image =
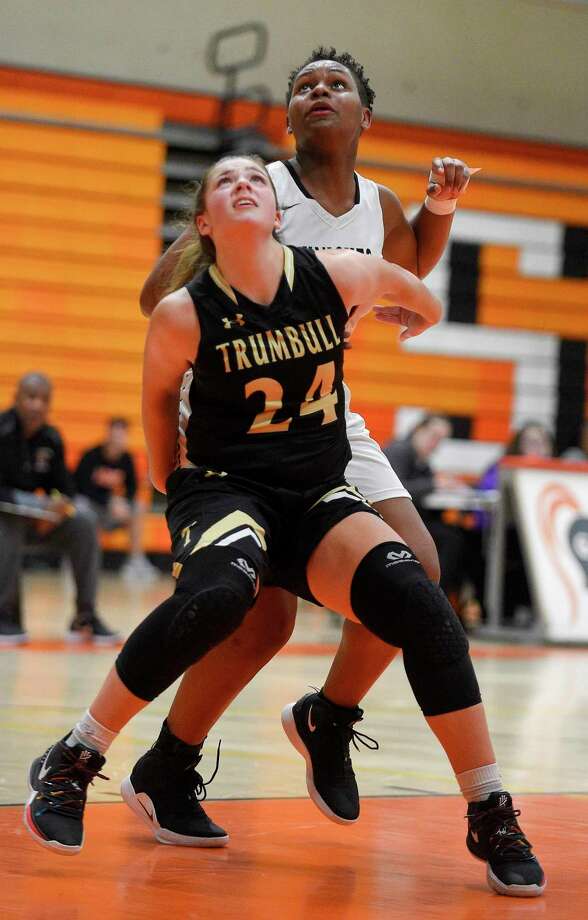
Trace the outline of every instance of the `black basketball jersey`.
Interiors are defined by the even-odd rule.
[[[228,285],[216,266],[212,266],[187,285],[199,319],[201,338],[189,394],[189,418],[186,430],[186,456],[191,463],[285,488],[304,489],[343,475],[350,456],[344,417],[343,372],[343,335],[348,313],[327,271],[310,249],[284,247],[285,267],[274,301],[268,306],[258,305]]]

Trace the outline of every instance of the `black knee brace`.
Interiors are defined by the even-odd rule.
[[[353,611],[361,622],[383,641],[402,648],[406,673],[418,703],[425,715],[432,716],[463,709],[481,702],[480,693],[468,650],[469,645],[463,628],[442,590],[430,581],[416,557],[404,544],[389,542],[373,548],[360,563],[353,577],[351,588],[351,603]]]
[[[175,681],[184,671],[230,635],[239,627],[255,599],[258,583],[258,574],[251,561],[236,548],[211,546],[189,557],[183,566],[174,595],[160,605],[138,626],[127,640],[116,661],[118,675],[129,690],[141,699],[152,700]]]

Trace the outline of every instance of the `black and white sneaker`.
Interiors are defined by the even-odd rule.
[[[76,854],[81,850],[83,843],[83,817],[88,786],[96,776],[107,779],[99,772],[105,762],[105,758],[95,750],[79,745],[70,747],[61,740],[32,762],[29,777],[31,795],[25,807],[24,822],[27,829],[37,843],[62,854]]]
[[[536,897],[544,892],[546,881],[541,866],[532,852],[531,844],[525,836],[517,821],[520,811],[513,808],[512,798],[507,791],[493,792],[487,801],[469,803],[467,815],[468,829],[466,844],[471,853],[477,858],[487,862],[487,880],[490,888],[500,894],[517,897]]]
[[[318,691],[306,695],[296,702],[288,705],[282,710],[282,725],[289,740],[306,761],[306,784],[311,799],[324,815],[336,823],[343,824],[353,823],[358,819],[360,810],[359,794],[350,756],[350,742],[358,749],[358,742],[372,750],[378,750],[378,742],[356,731],[353,726],[363,718],[363,712],[359,707],[347,708],[334,705]]]
[[[94,611],[88,613],[80,612],[74,617],[66,634],[66,641],[73,643],[92,642],[97,645],[108,646],[118,645],[122,640],[121,634],[109,628]]]
[[[201,745],[191,747],[175,737],[164,722],[160,735],[154,746],[139,759],[129,776],[124,779],[121,785],[121,794],[125,802],[138,818],[147,825],[158,842],[171,845],[199,847],[222,847],[228,843],[229,837],[226,831],[211,820],[199,802],[206,797],[206,787],[214,778],[218,769],[218,752],[216,769],[207,784],[195,769],[201,759]]]

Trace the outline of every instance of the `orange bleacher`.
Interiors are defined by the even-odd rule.
[[[145,323],[139,313],[138,297],[142,282],[159,253],[160,204],[165,146],[159,139],[88,130],[74,125],[96,123],[148,133],[160,131],[163,115],[158,107],[92,99],[76,90],[76,81],[72,79],[69,96],[44,90],[42,79],[34,90],[0,85],[0,107],[4,112],[67,121],[70,127],[0,120],[0,327],[0,403],[8,403],[16,378],[27,370],[38,368],[48,373],[56,384],[52,419],[65,434],[71,459],[101,438],[106,417],[123,414],[132,422],[131,445],[135,451],[144,452],[139,420],[140,369]]]
[[[55,385],[53,420],[66,436],[70,461],[101,438],[106,417],[124,414],[131,422],[131,445],[144,472],[144,450],[139,416],[140,368],[145,324],[138,309],[138,291],[158,254],[165,145],[157,136],[165,119],[211,125],[216,111],[216,99],[184,93],[0,68],[0,111],[35,117],[35,124],[0,119],[0,405],[9,404],[16,379],[27,370],[39,367],[51,376]],[[580,150],[416,126],[376,122],[360,146],[361,173],[393,188],[405,205],[422,200],[432,155],[455,154],[482,168],[488,182],[474,181],[460,207],[506,215],[546,218],[583,226],[588,212],[588,152]],[[364,413],[374,436],[384,442],[391,434],[395,405],[423,407],[474,417],[473,436],[483,440],[507,440],[512,404],[514,366],[508,361],[407,354],[397,347],[394,333],[369,318],[359,326],[345,362],[356,410]],[[519,275],[517,247],[491,244],[482,247],[478,299],[478,322],[493,327],[544,331],[571,338],[588,339],[588,280],[527,278]],[[267,124],[273,141],[285,143],[282,106],[274,106]],[[87,129],[90,122],[135,131],[137,135]],[[67,127],[41,123],[43,118],[65,120]],[[246,119],[248,108],[245,103],[236,114]],[[162,539],[155,520],[152,540]]]

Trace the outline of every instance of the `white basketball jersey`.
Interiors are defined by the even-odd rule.
[[[269,164],[268,170],[276,189],[279,207],[282,212],[282,225],[279,235],[280,241],[287,245],[311,247],[317,249],[340,248],[381,256],[384,239],[384,223],[377,184],[355,173],[356,189],[355,203],[351,210],[338,217],[333,216],[308,194],[291,165],[279,161]]]

